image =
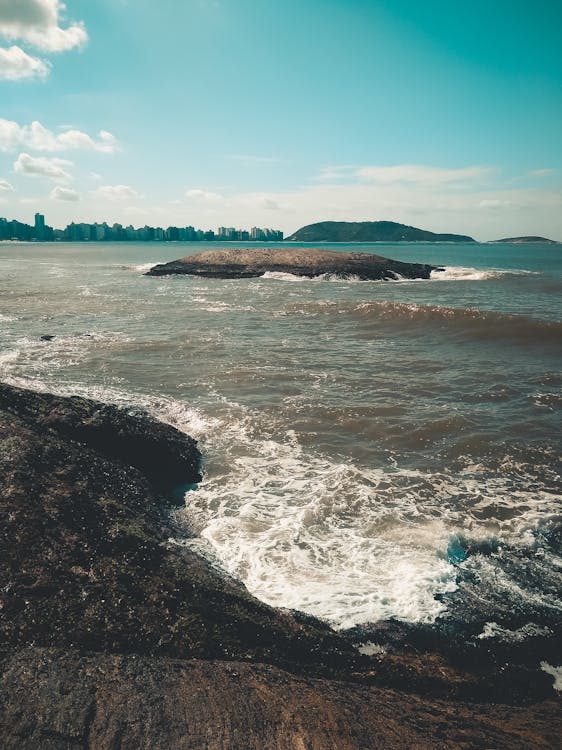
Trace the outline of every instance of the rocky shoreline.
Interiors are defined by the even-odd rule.
[[[262,276],[267,273],[289,274],[310,278],[322,276],[332,276],[344,278],[352,277],[361,280],[394,280],[398,278],[419,279],[429,279],[432,271],[441,269],[431,265],[398,261],[363,252],[346,253],[313,248],[300,249],[296,248],[236,248],[208,251],[166,263],[154,266],[145,274],[149,276],[176,275],[191,275],[210,278],[229,279],[253,278]]]
[[[555,748],[561,735],[560,700],[552,688],[552,677],[513,652],[490,655],[488,659],[435,630],[385,623],[340,634],[314,618],[294,611],[273,609],[252,597],[241,583],[221,573],[190,544],[190,529],[176,527],[170,510],[187,487],[200,481],[200,454],[194,440],[140,412],[127,411],[86,399],[61,397],[0,385],[0,470],[2,529],[2,565],[0,569],[0,730],[5,750],[132,749],[145,748],[274,749],[467,748]],[[373,650],[356,648],[369,640],[378,644]]]

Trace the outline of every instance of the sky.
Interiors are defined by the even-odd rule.
[[[393,220],[438,232],[459,232],[481,240],[536,234],[562,240],[562,3],[552,0],[285,0],[69,0],[0,0],[0,215],[32,223],[35,211],[43,212],[49,225],[60,227],[71,221],[109,221],[137,226],[270,227],[290,232],[315,221]]]

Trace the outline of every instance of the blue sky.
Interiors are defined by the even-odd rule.
[[[67,0],[66,7],[56,0],[0,0],[0,215],[30,220],[36,210],[44,211],[50,224],[107,219],[133,225],[269,226],[290,232],[307,223],[322,220],[395,220],[438,231],[466,232],[480,239],[540,233],[562,240],[562,5],[551,0],[467,2],[404,0],[284,0],[159,0]]]

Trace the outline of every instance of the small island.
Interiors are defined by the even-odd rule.
[[[287,238],[288,241],[303,242],[343,242],[347,243],[372,242],[452,242],[475,243],[474,239],[469,236],[448,233],[444,234],[438,234],[425,230],[395,222],[386,221],[345,222],[326,221],[304,226]]]
[[[267,273],[283,273],[312,278],[326,275],[363,280],[394,280],[398,278],[419,279],[429,279],[432,271],[441,269],[433,265],[398,261],[363,252],[348,253],[312,248],[250,248],[242,249],[235,248],[208,251],[166,263],[157,265],[150,269],[146,275],[157,276],[180,274],[223,279],[237,279],[259,277]]]
[[[496,243],[526,244],[561,244],[554,240],[547,238],[539,236],[521,236],[519,237],[504,238],[493,241]]]

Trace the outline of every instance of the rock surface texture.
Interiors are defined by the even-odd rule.
[[[208,251],[164,264],[157,265],[148,271],[147,275],[155,276],[177,274],[185,274],[216,278],[248,278],[262,276],[266,273],[285,273],[312,278],[325,275],[357,278],[361,280],[394,280],[398,277],[428,279],[436,267],[426,264],[402,262],[367,253],[348,253],[309,248],[262,248],[240,249],[239,248]]]
[[[477,678],[434,651],[398,646],[383,657],[359,655],[350,636],[336,633],[315,619],[296,612],[276,610],[254,599],[240,583],[225,575],[191,546],[189,530],[174,525],[172,507],[179,488],[199,481],[199,453],[193,440],[144,414],[126,412],[85,399],[56,397],[1,385],[0,392],[0,528],[2,533],[0,579],[0,743],[2,750],[204,750],[338,750],[474,748],[521,749],[559,747],[561,706],[552,690],[526,703],[508,695],[505,706],[499,692],[484,701]]]

